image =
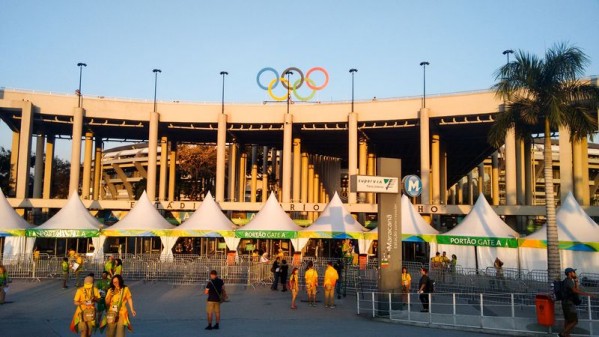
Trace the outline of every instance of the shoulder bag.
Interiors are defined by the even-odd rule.
[[[218,296],[220,304],[225,302],[228,301],[228,296],[225,289],[222,289],[222,292],[219,292],[214,284],[212,280],[210,280],[210,282],[211,284]]]
[[[110,324],[117,323],[118,321],[119,314],[122,304],[123,296],[124,292],[124,288],[122,288],[120,294],[120,296],[118,304],[116,308],[116,310],[112,305],[111,307],[107,313],[106,316],[107,323]]]

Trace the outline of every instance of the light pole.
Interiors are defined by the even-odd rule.
[[[78,100],[78,107],[81,108],[82,102],[81,88],[82,80],[82,69],[87,66],[87,64],[82,62],[77,63],[77,65],[79,67],[80,73],[79,80],[79,84],[77,92]]]
[[[358,70],[354,68],[352,68],[348,71],[351,73],[352,81],[352,89],[351,108],[351,112],[354,112],[354,75]]]
[[[224,71],[222,71],[221,70],[220,75],[222,75],[222,92],[221,109],[221,113],[224,114],[224,105],[225,87],[225,76],[228,75],[228,72]]]
[[[288,115],[290,111],[290,107],[291,95],[290,96],[291,87],[290,76],[294,74],[293,73],[291,70],[287,70],[283,75],[284,77],[286,74],[287,78],[287,92],[288,90],[287,97],[287,113]]]
[[[509,64],[510,60],[510,54],[513,54],[514,52],[513,50],[509,49],[507,50],[505,50],[501,53],[504,55],[506,55],[507,59],[507,63],[505,64]]]
[[[429,62],[425,61],[424,61],[419,64],[423,67],[423,102],[422,107],[425,108],[426,108],[426,66],[430,64]]]
[[[159,69],[154,69],[152,70],[155,75],[155,80],[154,97],[154,112],[157,112],[157,105],[156,101],[157,95],[157,79],[158,73],[161,73],[161,70]]]

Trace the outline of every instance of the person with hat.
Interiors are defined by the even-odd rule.
[[[74,305],[76,306],[76,310],[70,325],[70,330],[78,334],[82,337],[90,337],[95,329],[96,327],[96,314],[95,303],[100,300],[100,295],[98,289],[94,287],[94,280],[92,276],[85,277],[83,286],[77,289],[74,299]]]
[[[561,337],[566,337],[570,336],[570,332],[575,328],[578,323],[577,305],[581,304],[580,296],[596,297],[593,295],[585,292],[580,289],[578,280],[575,269],[569,267],[565,269],[566,278],[562,282],[563,297],[562,302],[562,308],[564,316],[564,328],[562,332],[557,335]]]

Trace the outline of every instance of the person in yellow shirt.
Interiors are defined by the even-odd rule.
[[[114,275],[122,275],[122,260],[120,259],[115,259],[114,268],[113,266],[114,271]]]
[[[402,299],[404,303],[407,303],[411,285],[411,276],[408,272],[406,267],[402,267],[401,282],[402,295]]]
[[[335,287],[336,283],[339,278],[339,276],[331,261],[329,261],[325,273],[324,283],[325,303],[325,308],[335,308],[334,299],[334,295]]]
[[[298,268],[294,268],[290,276],[289,283],[289,289],[292,295],[291,309],[297,309],[296,303],[295,303],[299,289],[299,287]]]
[[[306,290],[308,297],[308,301],[311,307],[316,307],[316,292],[318,285],[318,272],[314,269],[313,262],[309,260],[308,264],[307,269],[304,276],[305,278]]]
[[[130,310],[133,317],[136,317],[136,311],[134,310],[132,296],[128,286],[126,286],[121,275],[115,275],[111,280],[111,284],[106,296],[105,300],[108,310],[101,324],[101,328],[107,328],[107,337],[125,336],[125,328],[132,332],[133,330],[130,320],[126,304],[128,304]]]
[[[74,299],[74,305],[76,306],[76,310],[70,325],[70,330],[78,334],[82,337],[90,337],[95,329],[96,327],[96,321],[95,302],[99,301],[100,297],[98,289],[94,287],[93,281],[93,277],[87,276],[84,280],[84,285],[77,290]]]

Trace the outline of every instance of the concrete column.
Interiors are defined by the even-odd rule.
[[[156,187],[157,165],[158,132],[160,116],[158,112],[151,112],[150,115],[149,127],[148,150],[148,157],[147,180],[147,185],[146,189],[147,195],[151,201],[155,201],[156,197]]]
[[[308,181],[307,198],[307,202],[310,203],[316,202],[314,200],[314,191],[315,187],[314,182],[315,181],[314,176],[315,176],[314,167],[311,163],[309,166],[308,164]],[[308,212],[308,219],[312,220],[314,219],[313,214],[313,212]]]
[[[236,182],[237,176],[236,171],[238,152],[238,144],[234,143],[230,143],[229,146],[228,167],[229,171],[228,176],[229,176],[228,183],[228,198],[231,202],[236,201]]]
[[[250,202],[256,202],[257,186],[257,178],[258,166],[254,164],[253,166],[252,164],[251,175],[251,179]]]
[[[516,137],[516,175],[517,183],[516,181],[517,193],[517,201],[518,205],[525,205],[525,194],[526,193],[525,186],[525,173],[526,169],[525,162],[525,143],[523,138]]]
[[[300,199],[302,203],[306,203],[308,199],[307,194],[308,196],[308,154],[306,153],[302,153],[301,156],[301,182],[300,195]]]
[[[376,175],[375,174],[375,167],[374,165],[375,161],[374,154],[370,153],[368,154],[367,167],[367,175],[372,176]],[[374,193],[367,193],[367,203],[371,204],[375,203],[375,200]]]
[[[292,196],[293,202],[298,202],[301,198],[301,163],[302,159],[301,148],[301,138],[294,138],[293,143],[293,198]]]
[[[495,205],[499,205],[500,201],[499,180],[499,158],[498,153],[497,151],[492,154],[492,174],[491,178],[492,182],[492,204]]]
[[[258,145],[251,145],[251,167],[257,163],[258,147]]]
[[[568,128],[560,125],[559,130],[559,149],[560,185],[560,197],[562,201],[563,201],[569,192],[573,192],[573,158],[572,143],[570,139],[570,132]]]
[[[167,137],[163,136],[160,140],[160,147],[161,151],[160,158],[159,184],[159,191],[158,195],[160,201],[166,200],[167,184],[168,160],[168,141]]]
[[[12,132],[12,141],[10,161],[10,191],[6,196],[14,196],[16,192],[18,165],[20,136],[19,132]]]
[[[93,138],[93,133],[89,132],[85,132],[85,144],[83,166],[82,191],[81,195],[83,199],[89,199],[90,195],[91,185],[91,174],[92,160]]]
[[[239,192],[238,196],[240,202],[245,202],[246,180],[247,156],[246,152],[241,155],[239,171]]]
[[[582,186],[582,206],[589,206],[590,204],[589,168],[588,142],[587,138],[583,138],[581,142],[581,146],[582,174],[583,181]]]
[[[262,201],[264,204],[267,200],[268,196],[268,176],[267,174],[263,174],[262,179]]]
[[[220,202],[224,201],[225,191],[225,177],[226,155],[226,144],[227,122],[227,114],[220,114],[218,117],[217,146],[217,152],[216,175],[216,202]]]
[[[505,165],[506,205],[517,205],[517,188],[516,183],[517,183],[516,160],[516,140],[514,127],[508,130],[506,135],[505,150]]]
[[[440,158],[441,160],[440,151],[440,136],[437,134],[433,134],[432,137],[431,147],[432,153],[431,157],[432,175],[432,204],[440,204],[441,197],[440,194],[441,177],[440,172]]]
[[[172,201],[175,200],[175,195],[176,173],[177,149],[177,143],[173,141],[170,142],[169,161],[169,172],[168,177],[169,181],[168,186],[168,200]]]
[[[524,164],[525,168],[524,176],[525,188],[525,205],[533,205],[533,198],[535,185],[534,176],[534,165],[532,149],[531,142],[527,140],[525,143]]]
[[[358,117],[357,113],[353,112],[348,115],[348,173],[349,177],[348,182],[348,204],[355,204],[357,201],[357,194],[352,192],[351,180],[351,176],[358,174]]]
[[[442,143],[441,150],[441,163],[440,172],[441,188],[440,186],[441,194],[441,204],[447,204],[448,199],[447,172],[447,154],[446,145],[445,147]]]
[[[431,199],[429,194],[430,190],[430,145],[429,112],[429,108],[421,108],[419,116],[420,130],[420,175],[422,183],[421,204],[430,204]]]
[[[477,180],[478,188],[478,193],[479,195],[484,194],[484,162],[483,162],[478,165],[478,182]]]
[[[282,170],[283,166],[282,164],[283,158],[282,151],[280,150],[276,150],[276,155],[278,163],[277,168],[276,175],[278,183],[279,189],[279,195],[283,196],[282,195]],[[279,198],[277,199],[281,200],[283,199]]]
[[[45,138],[43,134],[39,134],[36,138],[36,143],[35,164],[34,175],[33,194],[33,198],[42,198],[42,187],[44,176],[43,177],[44,169],[44,148]]]
[[[468,196],[468,203],[469,205],[473,205],[474,203],[474,188],[473,173],[474,172],[470,171],[467,176]]]
[[[31,139],[33,120],[33,111],[31,102],[23,102],[23,105],[21,117],[21,122],[19,136],[18,158],[17,165],[17,169],[16,198],[21,199],[28,197],[29,173],[31,148]]]
[[[80,179],[81,155],[82,131],[83,127],[84,109],[80,108],[74,108],[73,115],[72,137],[71,158],[69,191],[69,195],[74,192],[78,194]]]
[[[584,196],[583,188],[584,190],[583,182],[583,178],[582,147],[582,142],[579,140],[575,140],[572,142],[573,146],[573,173],[574,191],[574,195],[577,200],[579,204],[583,205],[583,194]]]
[[[313,197],[313,201],[314,203],[318,203],[320,200],[320,193],[319,189],[320,185],[320,179],[319,174],[314,173],[314,178]]]
[[[268,174],[268,163],[269,151],[267,146],[264,146],[263,149],[263,158],[262,173],[264,174]]]
[[[100,191],[101,187],[102,167],[102,156],[103,152],[102,149],[103,145],[102,138],[96,135],[95,140],[94,168],[93,170],[94,174],[93,181],[93,192],[92,196],[93,200],[99,200],[101,195]]]
[[[460,204],[464,204],[463,187],[463,178],[462,178],[458,181],[457,186],[457,203]]]
[[[367,173],[368,150],[368,145],[366,139],[362,138],[359,141],[358,149],[359,151],[358,160],[359,164],[358,167],[358,171],[360,175],[366,175]],[[364,203],[366,202],[366,193],[362,192],[359,195],[359,202]]]
[[[55,135],[47,135],[46,147],[45,154],[45,164],[43,184],[43,188],[42,197],[45,199],[50,199],[51,197],[52,171],[53,173],[53,163],[55,143]]]

